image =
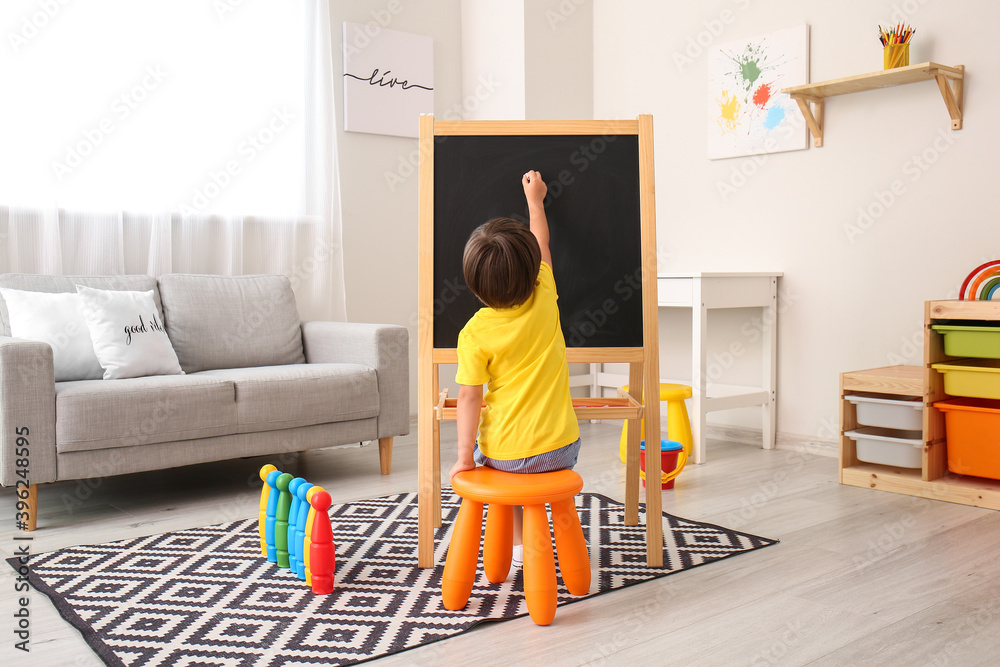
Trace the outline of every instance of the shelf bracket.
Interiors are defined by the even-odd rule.
[[[958,69],[962,70],[963,76],[952,79],[949,85],[949,78],[939,71],[935,71],[934,75],[940,90],[952,122],[951,128],[954,130],[962,129],[964,100],[964,65],[959,65]]]
[[[823,147],[823,129],[825,102],[825,98],[803,95],[792,95],[798,105],[810,131],[813,137],[813,145],[816,147]]]

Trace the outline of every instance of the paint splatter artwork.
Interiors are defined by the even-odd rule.
[[[808,82],[808,25],[797,27],[714,46],[709,49],[708,158],[716,159],[802,149],[808,146],[806,125],[796,104],[780,89]]]

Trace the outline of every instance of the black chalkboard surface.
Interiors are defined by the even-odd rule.
[[[521,178],[525,171],[538,169],[549,188],[545,203],[563,333],[568,347],[643,347],[638,139],[635,135],[510,135],[506,136],[442,136],[434,138],[434,348],[455,348],[460,330],[482,304],[469,291],[463,278],[461,262],[465,243],[471,231],[493,217],[506,216],[528,223]]]

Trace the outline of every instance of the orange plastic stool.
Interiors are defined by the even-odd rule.
[[[545,504],[550,504],[556,545],[563,580],[571,595],[584,595],[589,592],[591,577],[589,556],[573,498],[583,487],[581,475],[569,470],[530,474],[506,473],[486,466],[457,474],[452,480],[452,488],[463,500],[455,523],[442,580],[443,606],[449,610],[460,610],[466,606],[475,582],[484,502],[489,504],[484,541],[484,572],[491,583],[504,582],[509,572],[512,553],[512,506],[524,505],[523,548],[524,593],[530,616],[537,625],[549,625],[554,618],[557,604],[556,575],[551,536]]]

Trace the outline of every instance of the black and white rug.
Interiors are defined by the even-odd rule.
[[[30,583],[46,595],[108,665],[213,665],[232,667],[354,664],[454,636],[484,621],[509,619],[527,614],[520,569],[501,584],[490,584],[481,573],[465,611],[450,612],[441,606],[440,581],[452,524],[461,500],[446,488],[443,499],[443,524],[436,537],[436,568],[423,570],[416,566],[417,524],[417,494],[403,494],[331,507],[336,556],[335,590],[332,595],[316,596],[301,581],[260,557],[256,519],[97,545],[73,547],[30,558]],[[644,526],[626,527],[623,522],[624,506],[602,495],[583,493],[576,498],[594,569],[591,593],[585,597],[570,596],[560,582],[560,605],[774,544],[773,540],[664,514],[665,552],[663,569],[646,568]]]

